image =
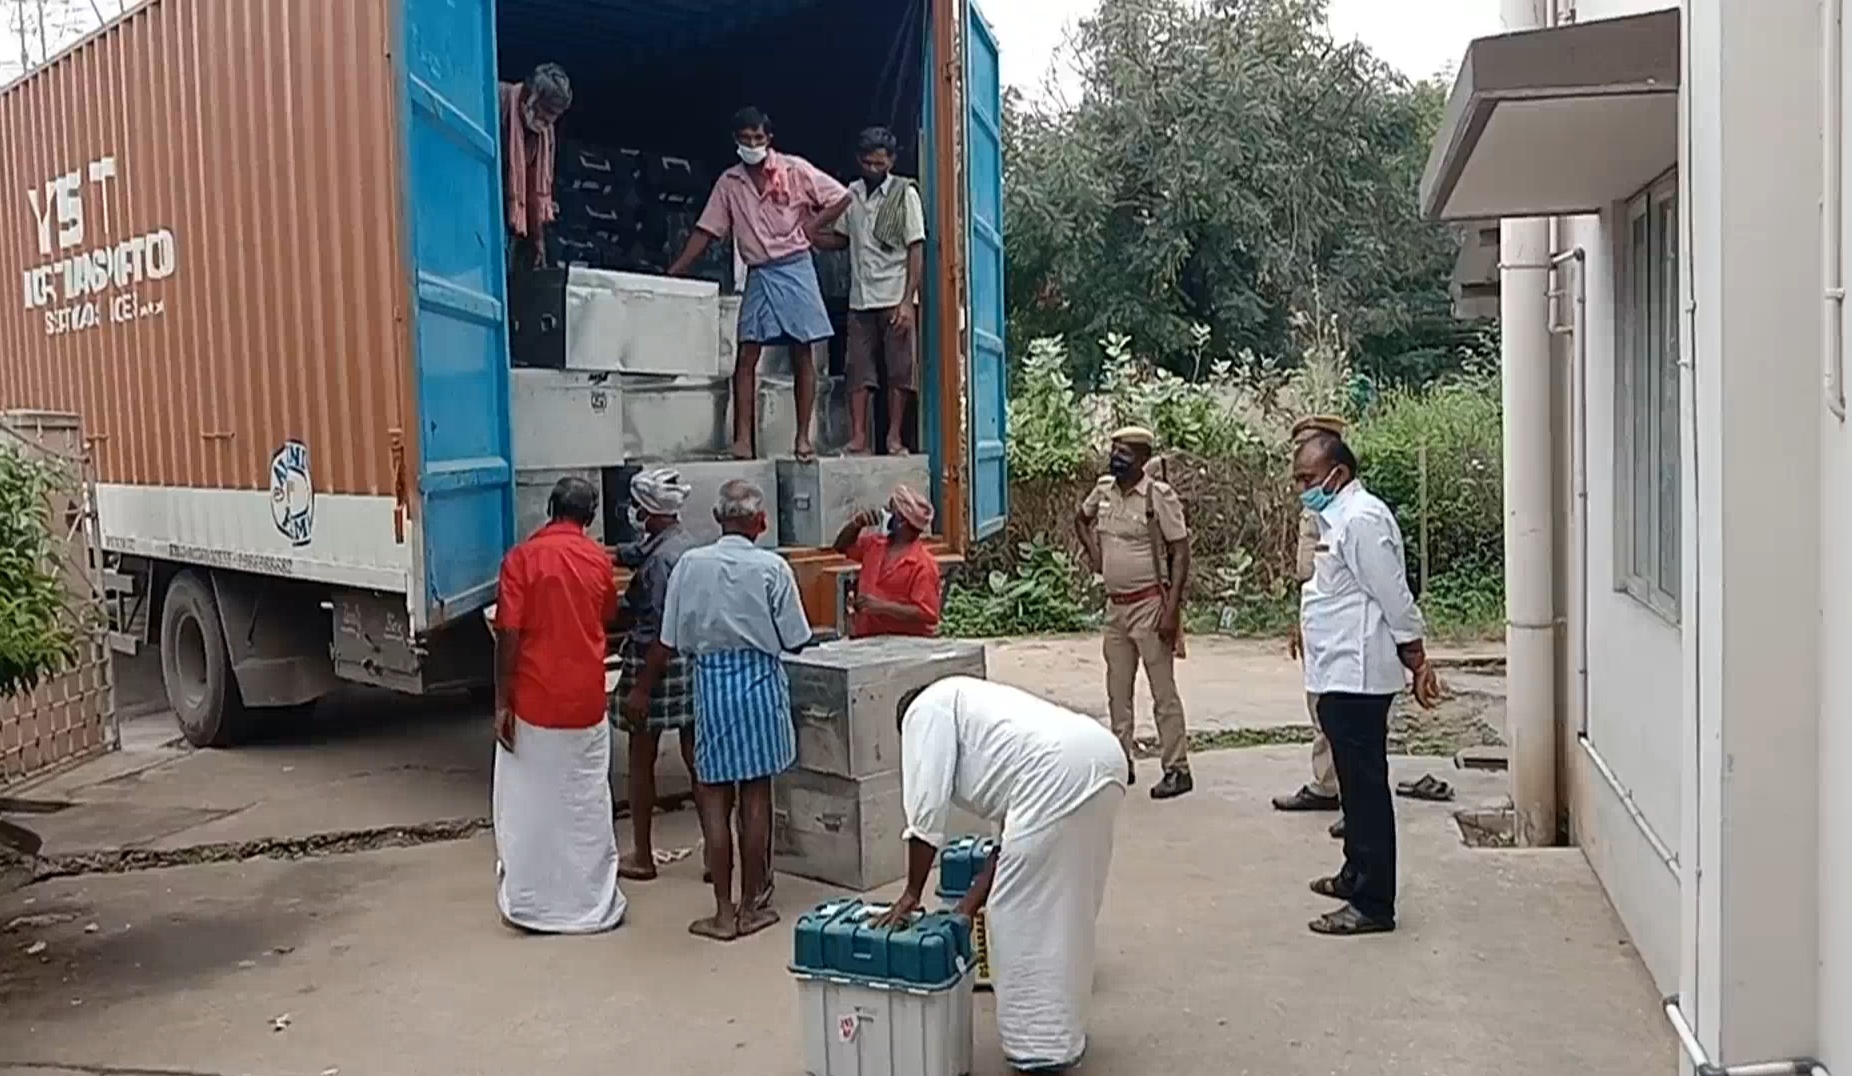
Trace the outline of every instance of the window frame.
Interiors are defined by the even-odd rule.
[[[1678,220],[1682,211],[1677,172],[1673,169],[1617,207],[1615,236],[1614,463],[1614,590],[1627,594],[1675,626],[1681,623],[1682,492],[1673,496],[1669,521],[1663,496],[1669,461],[1674,491],[1681,488],[1683,466],[1679,416],[1682,326]],[[1644,256],[1635,258],[1635,229],[1644,220]],[[1637,469],[1644,461],[1649,480],[1642,489]],[[1642,549],[1636,536],[1642,523],[1648,548]],[[1665,411],[1669,391],[1672,413]]]

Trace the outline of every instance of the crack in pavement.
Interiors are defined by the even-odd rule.
[[[255,859],[306,860],[466,840],[494,828],[491,817],[477,816],[406,825],[396,825],[296,836],[209,843],[173,849],[130,848],[37,856],[31,883],[78,876],[120,874],[177,867],[250,861]],[[657,813],[681,810],[693,802],[690,792],[658,796]],[[615,822],[631,816],[627,801],[618,801],[612,814]]]
[[[488,817],[472,817],[409,825],[400,825],[316,834],[300,837],[263,838],[233,842],[215,842],[174,849],[128,848],[94,852],[45,855],[39,857],[33,878],[35,882],[86,875],[117,874],[183,866],[249,861],[257,859],[300,860],[465,840],[493,827]]]
[[[47,1073],[72,1073],[84,1076],[244,1076],[245,1069],[238,1073],[216,1072],[178,1068],[101,1065],[48,1061],[18,1061],[0,1060],[0,1072],[19,1071]]]

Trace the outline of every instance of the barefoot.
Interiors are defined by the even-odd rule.
[[[800,438],[794,444],[794,457],[801,462],[813,461],[816,457],[814,446],[809,438]]]
[[[689,932],[694,935],[722,942],[729,942],[740,937],[740,925],[738,913],[730,908],[713,916],[697,920],[690,924]]]
[[[862,456],[869,455],[871,451],[865,439],[861,441],[853,440],[845,447],[846,454],[854,456]]]
[[[754,454],[750,442],[744,442],[736,440],[731,444],[730,453],[735,460],[753,460]]]
[[[654,864],[654,856],[645,857],[634,855],[627,855],[620,858],[619,875],[621,879],[641,882],[655,880],[658,876],[658,871]]]
[[[777,924],[780,920],[779,912],[768,907],[754,905],[739,916],[736,936],[740,938],[748,937],[763,931]]]

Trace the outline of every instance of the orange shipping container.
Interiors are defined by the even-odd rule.
[[[565,124],[593,138],[691,138],[693,152],[728,153],[722,122],[744,93],[808,119],[791,126],[846,155],[868,105],[844,100],[835,82],[848,62],[857,84],[887,85],[893,115],[908,122],[930,208],[920,410],[946,534],[956,546],[1000,528],[1005,514],[1001,94],[995,42],[964,0],[651,0],[151,0],[0,93],[0,171],[15,193],[0,221],[0,249],[19,289],[0,311],[0,407],[76,412],[94,446],[103,547],[128,556],[395,596],[413,635],[461,618],[493,599],[498,561],[515,537],[498,78],[558,58],[582,88]],[[764,39],[816,60],[817,78],[766,85],[737,59]],[[848,51],[816,33],[825,24],[861,43]],[[966,62],[933,62],[957,49]]]

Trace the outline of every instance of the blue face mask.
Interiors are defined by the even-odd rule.
[[[1324,511],[1335,499],[1336,493],[1325,488],[1325,483],[1329,481],[1334,471],[1328,473],[1324,479],[1317,485],[1300,493],[1300,497],[1303,507],[1315,513]]]

